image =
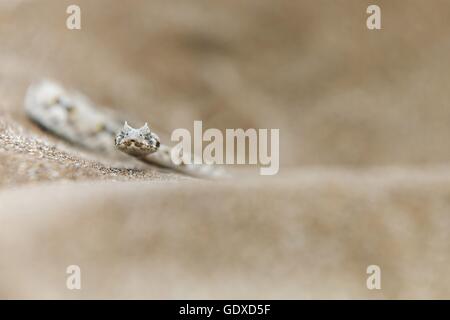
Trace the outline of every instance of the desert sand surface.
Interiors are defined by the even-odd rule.
[[[222,299],[232,298],[279,299],[322,298],[450,298],[450,149],[447,145],[450,135],[450,78],[449,1],[377,1],[382,9],[383,27],[381,31],[368,31],[365,24],[368,1],[268,1],[142,1],[76,1],[82,10],[82,30],[70,31],[65,26],[69,1],[44,0],[0,1],[0,298],[61,299],[93,298]],[[28,84],[46,77],[86,93],[95,102],[128,117],[138,125],[148,121],[167,143],[172,129],[193,127],[193,120],[202,120],[207,128],[280,128],[280,174],[260,177],[256,167],[230,166],[232,178],[215,181],[195,179],[125,158],[112,158],[83,150],[41,130],[26,117],[22,104]],[[366,267],[377,264],[382,269],[382,290],[366,289]],[[82,290],[66,289],[66,267],[79,264],[82,272]]]

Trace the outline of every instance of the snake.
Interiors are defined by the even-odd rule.
[[[121,119],[109,109],[95,105],[86,95],[74,90],[69,90],[57,82],[45,79],[31,84],[27,90],[24,103],[26,114],[33,122],[53,135],[70,143],[95,152],[111,155],[118,151],[148,164],[176,171],[191,176],[203,178],[216,178],[226,176],[225,170],[214,165],[200,164],[194,164],[186,161],[182,151],[162,143],[158,135],[152,131],[147,122],[141,127],[133,128],[128,122]]]

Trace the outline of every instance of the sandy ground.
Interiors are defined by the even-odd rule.
[[[272,179],[269,187],[257,179],[224,182],[219,184],[210,182],[97,182],[42,184],[5,191],[0,196],[2,205],[1,226],[7,226],[0,235],[2,277],[0,294],[4,297],[45,298],[362,298],[448,298],[450,284],[447,273],[450,260],[448,239],[450,200],[450,172],[436,169],[425,172],[390,170],[362,174],[308,169]],[[65,268],[72,264],[80,265],[83,274],[82,291],[68,291],[65,286]],[[366,287],[366,266],[377,263],[382,269],[382,291],[369,291]],[[34,201],[24,201],[24,194]]]
[[[210,1],[131,1],[126,7],[115,1],[78,1],[82,9],[82,31],[67,31],[65,10],[70,1],[22,1],[0,1],[0,298],[450,298],[450,215],[450,149],[445,145],[450,135],[449,80],[449,1],[379,1],[383,11],[383,30],[374,34],[365,28],[365,1]],[[176,127],[192,128],[193,120],[204,120],[205,127],[230,128],[281,128],[281,173],[273,177],[259,177],[256,168],[230,168],[236,177],[221,182],[192,179],[126,159],[111,159],[79,149],[45,133],[28,121],[23,111],[23,96],[30,82],[47,76],[86,93],[97,102],[136,120],[148,121],[165,138]],[[71,291],[66,288],[66,266],[78,264],[82,271],[82,291]],[[366,289],[366,266],[379,265],[382,271],[382,290]]]

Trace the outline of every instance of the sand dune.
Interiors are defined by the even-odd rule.
[[[365,26],[365,1],[338,1],[182,1],[178,2],[133,0],[126,7],[117,1],[78,1],[83,11],[83,30],[73,32],[65,29],[66,8],[70,1],[28,0],[0,7],[0,298],[450,298],[450,226],[450,149],[445,145],[450,135],[449,78],[448,1],[378,1],[383,9],[383,31],[369,34]],[[203,120],[206,128],[280,128],[281,174],[271,177],[260,177],[255,167],[229,168],[235,177],[221,181],[202,181],[125,159],[112,159],[80,149],[46,133],[30,122],[22,109],[25,91],[30,82],[47,76],[88,94],[94,101],[138,121],[148,121],[166,141],[173,128],[192,128],[193,120]],[[82,269],[82,291],[66,289],[66,267],[75,263]],[[366,267],[375,264],[382,268],[382,290],[366,289]]]
[[[6,297],[33,298],[38,296],[48,298],[356,298],[446,298],[449,294],[448,270],[450,246],[448,239],[449,220],[450,170],[415,171],[390,169],[361,174],[342,171],[313,170],[291,172],[275,179],[244,179],[219,183],[191,181],[179,182],[134,182],[62,183],[33,186],[3,192],[0,196],[2,206],[1,225],[1,296]],[[74,293],[65,287],[65,268],[72,264],[80,265],[84,280],[82,290]],[[382,290],[369,291],[366,287],[366,267],[372,264],[378,265],[383,269]]]

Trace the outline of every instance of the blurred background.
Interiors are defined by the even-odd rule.
[[[366,28],[367,8],[373,1],[349,0],[325,0],[185,1],[131,0],[125,4],[119,1],[76,1],[82,12],[82,31],[72,31],[65,28],[66,8],[75,1],[23,0],[1,0],[0,15],[0,71],[1,91],[15,102],[2,102],[2,109],[9,108],[16,118],[23,118],[22,103],[23,92],[30,81],[47,76],[84,92],[95,101],[140,119],[144,119],[159,130],[170,132],[176,128],[192,128],[193,120],[204,120],[204,127],[229,128],[281,128],[281,165],[334,165],[357,166],[393,164],[426,164],[447,163],[450,159],[450,150],[444,144],[450,134],[450,116],[448,83],[450,71],[449,49],[450,3],[444,0],[422,1],[418,0],[376,1],[382,11],[382,31],[370,31]]]

